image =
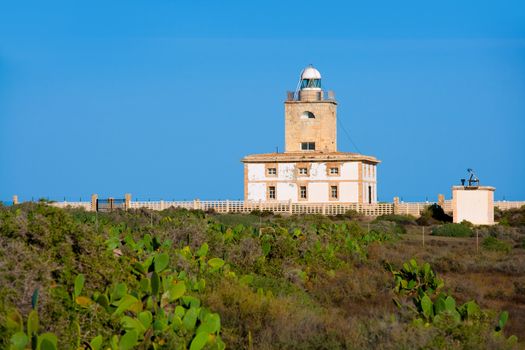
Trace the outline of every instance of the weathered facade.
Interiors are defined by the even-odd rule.
[[[283,201],[317,203],[377,203],[377,176],[376,167],[379,162],[375,157],[354,153],[337,151],[337,103],[332,92],[325,93],[321,88],[321,74],[311,66],[302,71],[299,88],[293,93],[289,93],[285,105],[285,152],[249,155],[242,159],[244,166],[244,196],[246,201]]]

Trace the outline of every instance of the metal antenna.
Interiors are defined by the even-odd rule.
[[[301,78],[306,68],[305,68],[301,71],[300,75],[299,80],[296,87],[294,94],[294,100],[298,100],[299,98],[299,92],[301,84]]]
[[[470,188],[474,184],[477,186],[479,186],[479,179],[474,173],[473,169],[469,168],[468,167],[467,171],[470,175],[469,179],[468,180],[468,185]]]

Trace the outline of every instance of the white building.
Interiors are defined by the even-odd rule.
[[[321,74],[310,65],[301,74],[299,88],[294,92],[289,92],[285,105],[285,152],[249,155],[243,158],[244,168],[244,196],[246,201],[285,201],[315,203],[337,202],[344,203],[377,203],[377,174],[376,167],[379,162],[375,157],[354,153],[337,151],[337,103],[331,90],[326,94],[321,88]]]
[[[494,225],[494,194],[495,188],[488,186],[452,186],[453,223],[459,223],[465,220],[477,225]]]

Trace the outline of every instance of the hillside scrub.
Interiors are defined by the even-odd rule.
[[[441,223],[448,223],[452,222],[453,218],[449,215],[445,213],[442,207],[435,203],[429,206],[428,206],[423,210],[421,211],[420,216],[416,221],[420,225],[426,226],[433,225]]]
[[[469,224],[463,223],[455,224],[457,223],[446,223],[443,225],[434,227],[432,230],[432,235],[438,236],[457,237],[469,237],[473,235],[473,231]]]
[[[499,222],[502,225],[515,227],[519,227],[525,230],[525,206],[522,206],[521,208],[505,210],[505,211],[500,210],[497,208],[495,208],[494,217],[495,215],[495,221]]]
[[[158,212],[141,209],[98,214],[74,209],[58,209],[42,203],[26,203],[11,207],[0,206],[0,348],[6,348],[29,337],[39,342],[56,342],[56,348],[138,348],[272,349],[276,348],[331,349],[465,348],[480,349],[513,348],[512,334],[524,339],[525,301],[522,287],[525,283],[525,250],[519,247],[524,236],[518,231],[508,235],[504,225],[494,233],[514,242],[508,250],[483,250],[478,253],[470,243],[447,237],[429,238],[424,248],[419,242],[413,217],[385,217],[366,223],[351,213],[345,216],[329,217],[317,215],[281,216],[257,212],[247,215],[206,213],[197,210],[169,209]],[[454,300],[458,307],[474,300],[484,318],[466,323],[451,323],[441,316],[435,321],[398,305],[409,305],[411,295],[399,297],[392,273],[413,258],[425,262],[444,283],[441,291]],[[28,330],[28,317],[39,317],[39,330]],[[433,294],[425,290],[434,305],[441,305],[440,293]],[[508,311],[508,319],[497,329],[503,311]],[[36,290],[38,302],[33,301]]]
[[[389,221],[397,223],[403,225],[415,225],[417,224],[416,219],[415,217],[410,215],[390,214],[386,214],[376,218],[374,221],[376,222],[383,221]]]
[[[500,252],[504,252],[508,253],[509,252],[511,248],[509,244],[494,237],[490,236],[484,239],[482,244],[483,248],[487,250]]]

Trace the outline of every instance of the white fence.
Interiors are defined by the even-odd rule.
[[[498,201],[494,202],[495,207],[499,208],[501,210],[506,210],[511,209],[520,208],[525,205],[525,201]]]
[[[427,202],[401,202],[397,204],[390,204],[394,207],[395,205],[395,210],[392,211],[396,214],[407,215],[411,215],[417,217],[419,217],[421,212],[422,211],[427,207],[435,203]]]
[[[355,203],[303,203],[281,202],[257,202],[224,200],[210,201],[205,201],[196,200],[192,201],[131,201],[128,208],[135,209],[143,208],[153,210],[162,210],[170,208],[181,208],[208,211],[212,210],[219,213],[249,213],[255,210],[264,211],[270,211],[274,213],[289,214],[311,214],[334,215],[343,214],[350,210],[353,210],[366,216],[377,216],[391,214],[411,215],[419,218],[421,211],[428,206],[434,204],[433,202],[410,202],[365,204]],[[86,210],[91,210],[91,202],[54,202],[51,205],[62,208],[69,207],[84,208]],[[494,206],[502,210],[514,208],[519,208],[525,204],[524,202],[495,201]],[[445,212],[452,214],[452,200],[446,200],[442,205]]]
[[[74,208],[83,208],[88,211],[92,210],[91,209],[91,202],[70,202],[64,201],[66,202],[55,202],[49,203],[53,206],[61,208],[65,208],[69,207]]]
[[[130,202],[130,208],[144,208],[154,210],[163,210],[172,207],[176,208],[197,209],[207,211],[212,210],[219,213],[249,213],[255,210],[264,211],[270,211],[274,213],[293,214],[315,214],[332,215],[343,214],[350,210],[354,210],[365,215],[376,216],[393,213],[393,205],[389,203],[370,204],[348,203],[303,203],[281,202],[266,202],[232,201],[228,200],[218,201],[200,201],[199,200],[182,202],[171,201],[141,202]]]

